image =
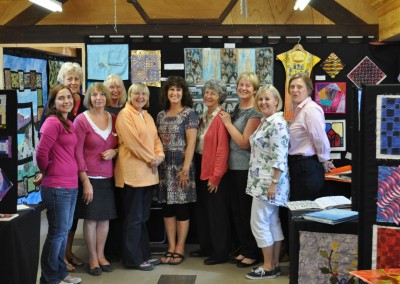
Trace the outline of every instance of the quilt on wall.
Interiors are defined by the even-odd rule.
[[[385,226],[373,225],[373,230],[372,253],[372,263],[371,265],[373,269],[377,269],[400,268],[400,254],[398,250],[400,246],[400,227],[389,227]]]
[[[161,50],[131,50],[131,82],[142,82],[147,84],[148,86],[161,87]]]
[[[377,205],[377,213],[376,220],[379,222],[386,222],[400,224],[400,166],[378,166],[378,182]]]
[[[346,107],[346,82],[317,82],[315,85],[315,102],[323,108],[324,113],[345,113],[346,111],[345,107]]]
[[[52,89],[58,82],[57,83],[57,78],[59,71],[61,67],[64,62],[60,61],[48,60],[49,73],[48,76],[49,84],[49,88]]]
[[[108,75],[112,74],[116,74],[120,76],[124,80],[129,80],[129,48],[128,44],[95,44],[93,45],[87,45],[87,67],[88,71],[87,75],[87,79],[92,80],[99,80],[103,81]]]
[[[331,151],[345,151],[346,149],[346,120],[342,119],[344,120],[325,120],[326,127],[325,128],[326,133],[331,147]]]
[[[376,159],[393,159],[400,160],[400,94],[394,94],[390,95],[388,94],[386,95],[378,95],[377,97],[376,118],[377,116],[376,127]]]
[[[363,84],[367,85],[369,84],[373,85],[374,84],[378,84],[386,78],[386,74],[367,56],[349,72],[347,76],[358,88],[361,88]]]
[[[321,64],[320,66],[331,78],[335,78],[338,73],[346,66],[336,54],[332,52]]]
[[[227,84],[236,84],[238,76],[244,72],[253,72],[257,74],[261,84],[272,84],[273,80],[273,63],[274,61],[272,48],[252,48],[234,49],[184,48],[185,74],[185,78],[189,85],[200,85],[210,79],[220,80]]]
[[[299,259],[298,284],[323,283],[348,283],[353,276],[349,275],[349,271],[356,270],[358,264],[357,259],[358,251],[357,247],[358,239],[358,235],[346,234],[337,234],[300,231],[300,244]]]
[[[18,157],[18,187],[19,203],[35,204],[41,201],[40,193],[38,192],[33,184],[34,175],[39,172],[35,157],[35,151],[38,141],[39,114],[43,111],[43,106],[47,103],[48,83],[46,68],[48,61],[34,58],[25,58],[8,55],[3,56],[4,75],[8,76],[5,81],[7,81],[6,87],[17,90],[18,101],[17,120],[18,129],[17,130]]]

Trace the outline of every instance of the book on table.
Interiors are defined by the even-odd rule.
[[[358,212],[345,209],[344,209],[332,208],[334,209],[329,209],[320,211],[307,213],[303,215],[303,218],[307,220],[314,221],[322,223],[334,225],[340,223],[353,220],[358,218]]]
[[[0,222],[3,221],[9,221],[19,216],[19,214],[0,214]]]
[[[320,210],[334,208],[350,208],[351,206],[351,201],[350,199],[343,196],[325,196],[327,197],[322,197],[318,198],[313,201],[308,200],[294,201],[288,201],[285,203],[287,206],[291,211],[300,210],[316,210],[314,209]]]

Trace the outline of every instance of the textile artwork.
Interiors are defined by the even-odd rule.
[[[350,234],[338,234],[300,231],[300,240],[298,282],[299,284],[320,283],[347,283],[353,276],[349,275],[349,271],[356,270],[358,262],[357,260],[358,250],[357,245],[359,236]]]
[[[400,255],[398,251],[400,244],[400,227],[391,227],[385,226],[373,225],[372,255],[372,261],[371,265],[372,269],[381,269],[396,268],[400,267]],[[389,283],[394,283],[392,282],[386,282]]]
[[[400,94],[390,95],[384,95],[378,95],[377,97],[376,118],[377,116],[376,127],[376,159],[400,159]]]
[[[161,87],[161,50],[131,50],[131,83],[138,82],[145,82],[148,86]]]
[[[87,79],[94,80],[104,80],[108,75],[112,74],[116,74],[120,76],[124,80],[128,80],[129,72],[129,48],[128,44],[96,44],[92,45],[87,45]]]
[[[300,72],[308,75],[310,77],[312,69],[320,60],[320,58],[306,51],[299,50],[295,49],[294,51],[293,49],[286,52],[277,55],[277,59],[281,61],[284,66],[286,74],[285,88],[284,111],[284,116],[287,121],[293,120],[294,114],[294,110],[292,100],[289,94],[288,89],[288,83],[290,78],[295,74]]]
[[[347,76],[359,89],[363,85],[374,84],[378,84],[386,78],[386,74],[382,71],[379,68],[374,62],[370,60],[368,56],[367,56],[349,72]]]
[[[184,48],[185,72],[185,78],[190,86],[201,84],[210,79],[220,80],[227,84],[232,84],[236,85],[238,76],[244,72],[255,72],[260,80],[261,84],[271,84],[273,81],[273,48],[250,48],[236,49]]]
[[[367,270],[363,270],[351,271],[350,274],[365,282],[365,283],[374,284],[398,283],[399,283],[400,275],[400,269],[393,268],[395,269],[385,269]]]
[[[37,144],[39,142],[37,125],[40,119],[40,115],[43,111],[43,107],[47,102],[48,86],[48,79],[46,70],[47,64],[46,60],[31,58],[25,58],[8,55],[4,55],[4,71],[9,70],[4,75],[11,76],[11,89],[17,89],[18,102],[17,113],[17,126],[18,172],[18,203],[36,204],[41,201],[40,192],[38,192],[36,187],[33,183],[35,176],[39,171],[36,162],[34,158]],[[10,80],[9,77],[5,80]]]
[[[325,130],[331,147],[331,151],[345,151],[346,149],[346,120],[342,119],[344,120],[326,120],[325,122],[326,126]]]
[[[346,107],[346,82],[317,82],[315,85],[315,102],[323,108],[324,113],[346,113],[345,105]]]
[[[332,52],[321,64],[320,66],[331,78],[335,78],[335,77],[344,67],[345,66],[341,60],[336,54]]]
[[[60,61],[58,61],[48,60],[49,76],[49,83],[50,89],[57,85],[57,76],[59,71],[61,67],[64,62]],[[103,81],[105,79],[104,77]]]
[[[378,166],[378,181],[377,204],[377,216],[376,218],[377,222],[386,222],[400,224],[400,166],[396,166],[392,167],[388,166]]]

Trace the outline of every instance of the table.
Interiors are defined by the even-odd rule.
[[[303,214],[310,211],[289,211],[289,244],[290,266],[289,272],[290,274],[290,284],[298,284],[299,250],[300,252],[299,233],[301,231],[316,232],[331,233],[335,233],[358,234],[358,220],[355,220],[334,225],[330,225],[311,221],[300,218],[299,217]]]
[[[19,216],[11,221],[5,222],[0,222],[0,283],[15,284],[32,284],[36,283],[39,260],[40,242],[41,205],[34,205],[32,210],[27,210],[18,212]]]

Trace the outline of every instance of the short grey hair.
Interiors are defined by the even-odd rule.
[[[78,63],[74,62],[66,62],[64,63],[63,63],[58,73],[57,78],[57,82],[61,84],[64,84],[64,80],[67,74],[71,72],[76,72],[80,78],[81,84],[83,80],[83,73],[82,68]]]
[[[220,105],[226,100],[227,96],[226,88],[226,84],[221,81],[217,81],[217,80],[212,79],[210,80],[209,80],[204,83],[203,92],[203,97],[206,90],[207,89],[209,89],[215,91],[218,95],[218,102]]]

